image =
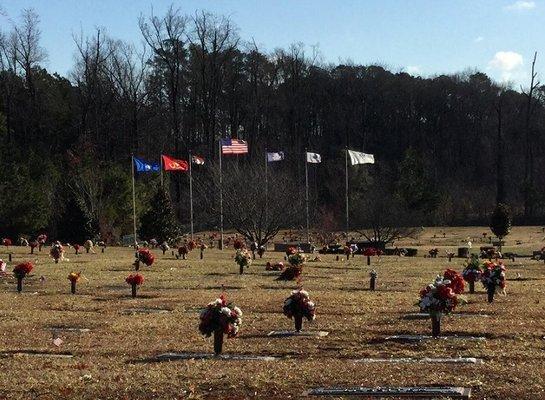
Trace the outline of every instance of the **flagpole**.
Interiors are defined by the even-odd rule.
[[[220,206],[220,250],[223,250],[223,238],[224,234],[223,227],[223,204],[222,183],[222,160],[221,141],[221,137],[218,142],[219,152],[219,164],[220,174],[219,178]]]
[[[193,200],[192,179],[192,153],[193,152],[189,151],[189,181],[190,203],[190,225],[191,239],[193,242],[194,230],[193,209]]]
[[[307,149],[305,149],[305,183],[306,191],[305,195],[306,201],[306,229],[307,243],[310,243],[309,222],[309,196],[308,175],[308,168]]]
[[[163,166],[162,153],[160,156],[160,182],[162,189],[163,187]]]
[[[348,171],[348,147],[346,147],[345,152],[345,186],[346,208],[346,224],[345,228],[346,240],[348,241],[349,218],[349,189],[348,184],[349,186]]]
[[[268,204],[268,162],[267,149],[265,149],[265,216],[267,216]]]
[[[137,246],[136,225],[136,212],[135,191],[135,182],[134,161],[134,157],[131,153],[131,163],[132,185],[132,192],[133,214],[133,227],[134,239],[134,243],[135,249]]]

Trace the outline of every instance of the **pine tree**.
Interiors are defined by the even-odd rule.
[[[160,243],[175,238],[179,232],[179,226],[174,214],[171,202],[167,193],[163,188],[160,187],[152,199],[150,208],[141,216],[140,221],[141,225],[139,230],[139,234],[142,239],[148,240],[153,238],[157,239]]]
[[[500,242],[500,252],[501,250],[501,242],[505,236],[509,235],[511,228],[511,218],[509,206],[502,203],[498,203],[491,218],[490,228],[493,233],[499,238]]]

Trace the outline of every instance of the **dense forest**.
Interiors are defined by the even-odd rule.
[[[344,148],[375,154],[376,164],[350,166],[350,212],[354,228],[365,228],[374,219],[392,218],[400,224],[425,225],[486,224],[497,201],[510,204],[517,223],[542,224],[545,213],[544,169],[545,89],[529,75],[527,88],[512,88],[493,82],[486,74],[476,71],[422,78],[376,65],[333,65],[323,63],[315,51],[308,54],[300,43],[268,53],[240,37],[233,20],[204,12],[188,15],[172,7],[165,15],[142,16],[137,22],[142,36],[127,44],[98,29],[90,36],[66,37],[77,45],[73,67],[68,77],[44,69],[48,50],[41,47],[39,16],[27,9],[13,26],[4,26],[0,38],[0,236],[33,235],[41,231],[66,240],[100,235],[112,239],[132,232],[131,154],[157,162],[161,153],[186,160],[190,151],[205,158],[206,164],[193,172],[196,185],[214,179],[219,137],[235,137],[249,142],[248,156],[224,157],[223,174],[236,169],[238,178],[245,181],[244,172],[264,168],[266,151],[285,151],[286,160],[269,164],[269,172],[293,181],[287,194],[280,183],[267,192],[271,200],[288,208],[301,206],[292,199],[305,197],[305,149],[322,154],[323,163],[308,165],[312,226],[344,227]],[[187,173],[169,173],[165,178],[176,215],[182,227],[187,227],[189,214]],[[196,189],[196,229],[214,228],[218,223],[214,208],[208,206],[217,193]],[[145,213],[159,184],[158,174],[138,174],[136,185],[138,215]],[[251,173],[244,185],[262,186],[259,174]],[[297,228],[303,223],[295,219],[289,228]],[[239,208],[249,199],[242,195]]]

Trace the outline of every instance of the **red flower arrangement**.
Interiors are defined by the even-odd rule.
[[[32,253],[34,248],[38,247],[39,243],[35,240],[33,240],[29,242],[29,246],[30,246]]]
[[[446,284],[452,289],[455,294],[462,294],[464,291],[464,280],[461,274],[458,272],[452,269],[446,269],[443,276],[444,281],[447,280],[451,282]]]
[[[79,254],[79,249],[82,247],[78,244],[74,244],[74,247],[73,245],[75,252],[75,254]]]
[[[266,270],[269,271],[282,271],[284,268],[284,263],[282,262],[280,262],[273,264],[271,262],[267,262],[266,266]]]
[[[37,238],[38,243],[43,245],[44,244],[46,243],[47,239],[47,235],[45,234],[40,234]]]
[[[244,241],[240,239],[236,239],[233,244],[234,249],[239,250],[239,249],[243,249],[245,246],[245,245]]]
[[[33,264],[30,262],[25,262],[19,264],[14,267],[13,271],[14,275],[18,278],[23,278],[33,270]]]
[[[231,338],[237,336],[242,322],[242,311],[231,303],[227,302],[226,297],[222,294],[218,299],[208,304],[206,308],[201,311],[200,318],[199,331],[207,337],[210,337],[214,332],[219,330]]]
[[[422,312],[428,312],[432,315],[448,314],[454,310],[458,304],[458,299],[457,295],[449,285],[449,282],[445,282],[439,275],[434,282],[420,291],[420,300],[418,304]]]
[[[194,250],[196,248],[196,244],[195,241],[192,240],[188,242],[187,247],[189,250],[190,251]]]
[[[144,277],[140,274],[136,273],[137,274],[130,274],[125,280],[127,284],[134,285],[138,285],[138,286],[142,285],[144,281]]]
[[[178,254],[185,260],[187,255],[189,252],[189,250],[187,246],[185,245],[183,245],[178,248]]]
[[[147,266],[151,266],[154,262],[155,258],[152,252],[148,249],[144,248],[145,249],[139,249],[137,253],[138,255],[138,260],[143,263]]]
[[[12,240],[8,238],[4,238],[2,242],[4,246],[8,247],[12,245]]]
[[[364,249],[363,254],[365,256],[380,256],[383,254],[382,250],[375,248],[370,247]]]
[[[487,287],[492,284],[498,286],[502,289],[505,289],[506,285],[505,274],[506,269],[504,265],[500,261],[500,263],[489,262],[485,262],[484,265],[485,269],[481,277],[481,281],[485,287]]]
[[[283,310],[284,315],[291,319],[295,316],[300,315],[310,321],[315,320],[315,304],[310,300],[308,292],[301,289],[298,289],[293,291],[289,297],[284,301]]]
[[[289,257],[291,255],[293,255],[297,253],[297,248],[294,246],[289,246],[286,251],[286,255]]]

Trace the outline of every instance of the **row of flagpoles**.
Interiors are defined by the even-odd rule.
[[[193,209],[192,164],[199,165],[205,165],[205,159],[190,153],[189,158],[190,162],[161,154],[160,163],[151,163],[139,158],[131,156],[133,207],[133,221],[135,245],[137,244],[136,221],[135,176],[135,172],[161,172],[161,185],[163,185],[163,171],[172,172],[189,172],[190,210],[190,229],[191,239],[193,239],[194,232]],[[221,138],[218,144],[219,161],[220,215],[220,250],[223,246],[223,206],[222,173],[222,155],[242,155],[248,153],[248,145],[244,140]],[[351,165],[364,164],[375,164],[374,155],[346,149],[345,158],[345,211],[346,217],[345,232],[348,239],[349,219],[349,186],[348,173],[349,159]],[[319,153],[305,151],[305,177],[306,229],[307,242],[310,242],[309,203],[308,164],[318,164],[322,161]],[[268,163],[281,161],[285,159],[284,151],[272,152],[265,151],[265,180],[266,210],[268,206]]]

